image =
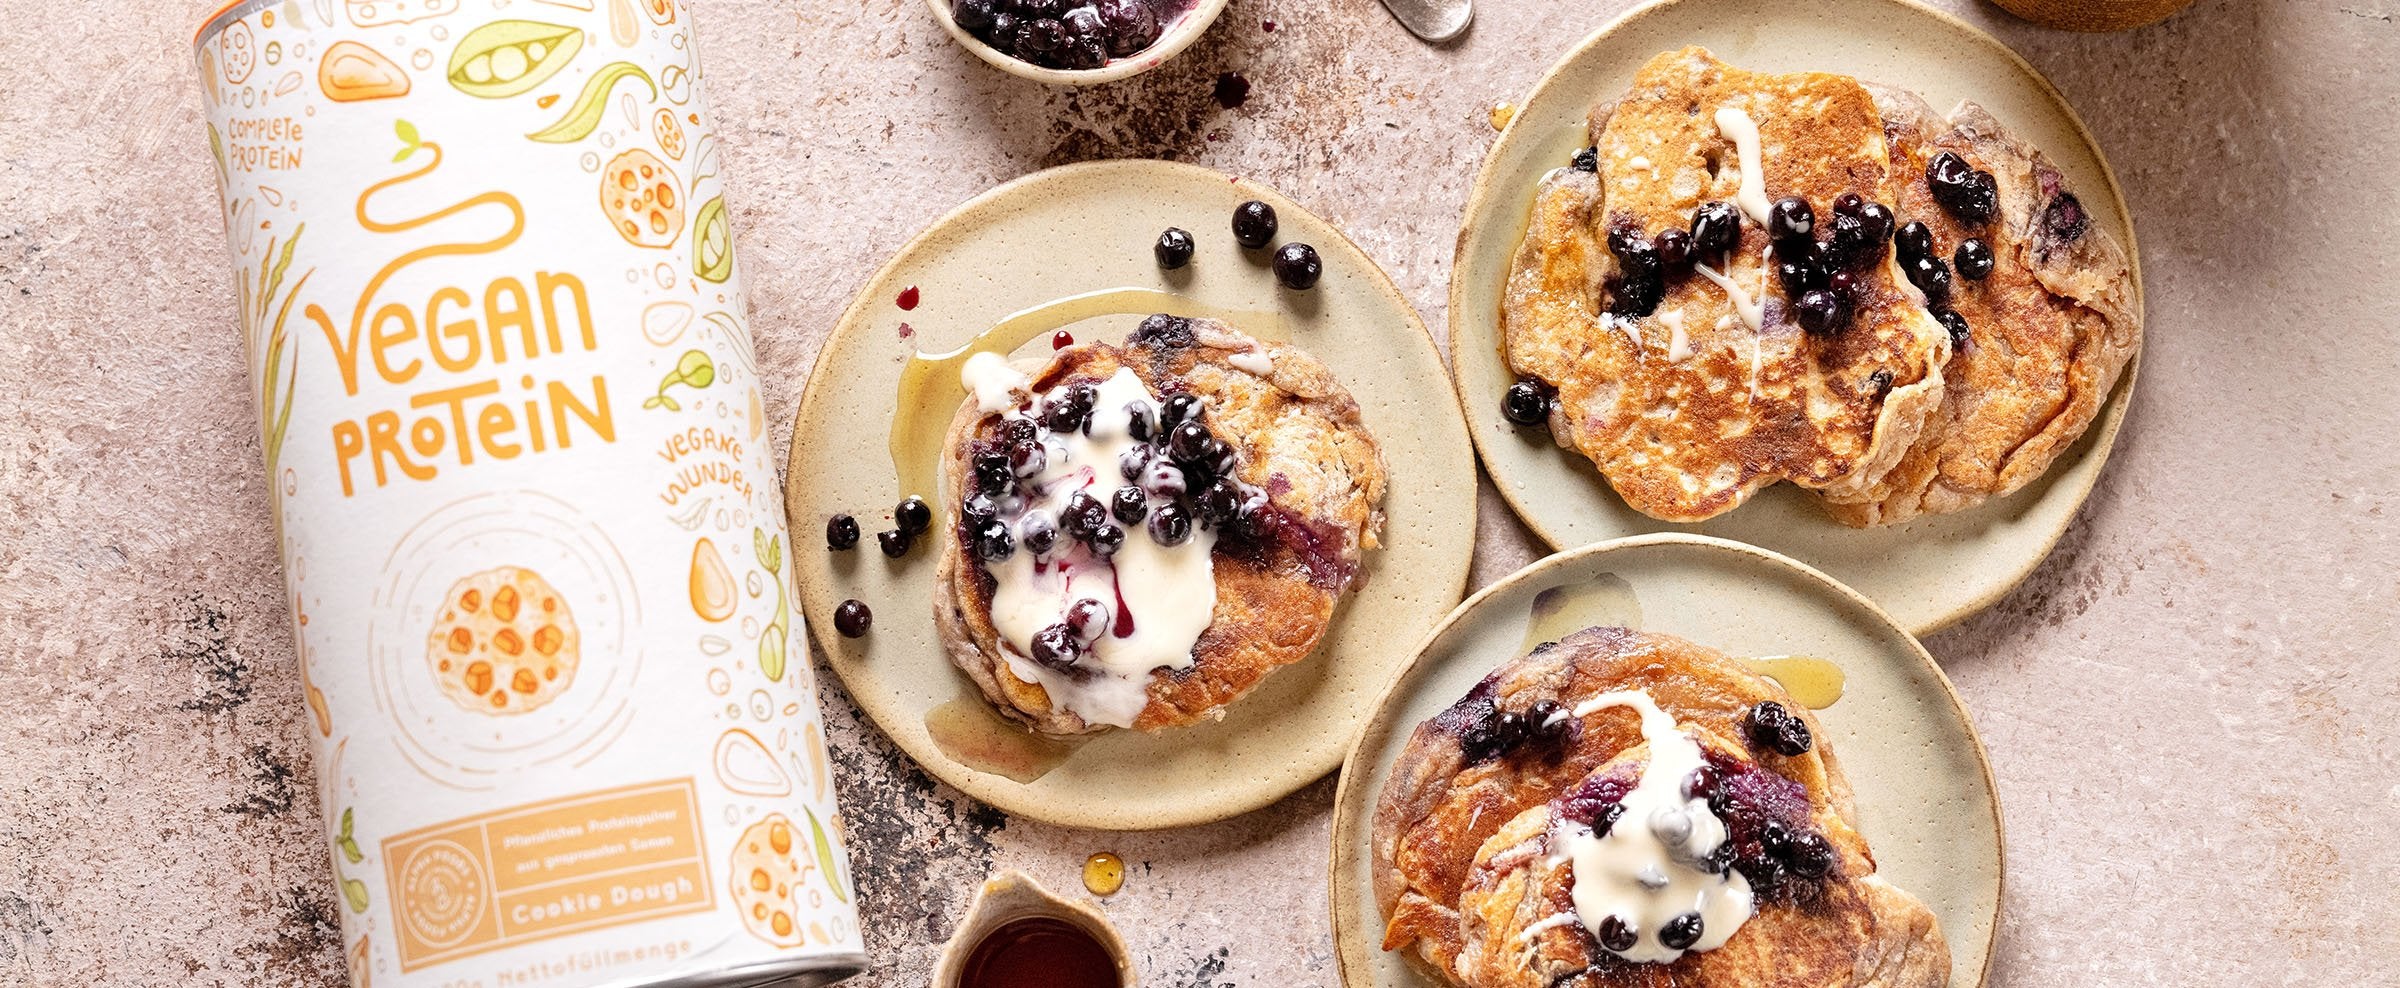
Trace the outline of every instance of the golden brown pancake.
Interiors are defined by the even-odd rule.
[[[1254,688],[1275,669],[1304,659],[1322,638],[1340,598],[1352,587],[1365,553],[1380,544],[1385,473],[1379,448],[1362,421],[1357,403],[1320,361],[1296,347],[1253,339],[1218,321],[1153,317],[1122,348],[1096,342],[1061,350],[1031,380],[1034,393],[1107,378],[1128,368],[1157,396],[1186,392],[1205,399],[1207,425],[1240,457],[1236,477],[1269,497],[1267,509],[1282,519],[1271,541],[1221,536],[1213,549],[1214,608],[1186,669],[1153,671],[1147,686],[1148,700],[1132,726],[1152,731],[1222,717],[1225,706]],[[1012,671],[990,611],[995,583],[957,526],[942,534],[936,621],[950,656],[1000,713],[1045,734],[1065,736],[1106,730],[1053,702],[1045,688]],[[972,491],[971,454],[998,442],[1002,414],[985,412],[970,398],[954,421],[943,455],[947,491]]]

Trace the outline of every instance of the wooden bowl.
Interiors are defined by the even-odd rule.
[[[2145,26],[2158,22],[2190,5],[2193,0],[1993,0],[2000,6],[2021,18],[2043,26],[2083,32],[2112,32]]]

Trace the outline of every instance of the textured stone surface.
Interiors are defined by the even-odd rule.
[[[2133,198],[2150,286],[2143,386],[2113,463],[2068,540],[2030,581],[1993,610],[1930,641],[1981,720],[2006,804],[2010,868],[1997,985],[2346,984],[2400,963],[2391,820],[2400,810],[2400,675],[2386,654],[2400,591],[2391,508],[2400,494],[2400,345],[2394,327],[2400,33],[2392,0],[2209,0],[2158,27],[2105,38],[2048,33],[1966,0],[1941,4],[2000,34],[2057,83],[2090,121]],[[199,0],[174,0],[138,14],[120,4],[19,4],[0,24],[0,984],[330,986],[341,968],[295,679],[186,40]],[[787,420],[814,349],[855,287],[914,230],[985,187],[1049,164],[1102,156],[1172,156],[1262,178],[1338,222],[1387,267],[1438,329],[1453,235],[1493,102],[1517,97],[1572,39],[1626,6],[1618,0],[1484,0],[1479,26],[1459,45],[1428,49],[1405,36],[1372,1],[1238,0],[1198,47],[1159,72],[1092,92],[1049,91],[997,73],[952,46],[916,0],[821,3],[709,0],[698,12],[730,163],[771,407]],[[1127,891],[1110,901],[1154,986],[1333,986],[1324,904],[1329,780],[1246,818],[1186,831],[1118,837],[1011,822],[926,779],[832,693],[834,739],[855,831],[879,986],[921,985],[936,943],[988,866],[1013,865],[1068,887],[1084,853],[1115,848],[1133,864]],[[1487,489],[1478,586],[1538,554]],[[1254,83],[1248,104],[1224,110],[1210,96],[1217,74],[1234,69]]]

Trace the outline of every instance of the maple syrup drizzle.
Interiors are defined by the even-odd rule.
[[[1589,582],[1564,584],[1537,593],[1519,654],[1528,654],[1541,643],[1558,641],[1576,632],[1593,627],[1616,626],[1639,628],[1642,623],[1642,608],[1630,584],[1616,574],[1602,574]],[[1842,697],[1846,678],[1840,666],[1823,659],[1800,654],[1740,659],[1742,663],[1756,673],[1776,681],[1796,702],[1819,711],[1833,706]]]
[[[941,752],[968,768],[1021,783],[1033,783],[1066,761],[1082,742],[1058,740],[1038,735],[995,714],[981,696],[959,696],[928,711],[923,721],[928,735]]]

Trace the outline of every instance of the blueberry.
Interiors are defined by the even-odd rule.
[[[1265,247],[1277,234],[1278,222],[1274,208],[1262,201],[1250,200],[1238,205],[1232,217],[1232,232],[1238,244],[1246,249],[1259,249]]]
[[[1066,504],[1060,511],[1059,526],[1063,533],[1071,538],[1082,540],[1106,522],[1106,508],[1088,493],[1079,490],[1070,495]]]
[[[859,526],[852,516],[845,514],[835,514],[826,523],[826,541],[829,549],[833,551],[845,551],[854,548],[860,537],[861,531]]]
[[[1933,157],[1926,166],[1925,176],[1930,186],[1954,186],[1968,181],[1973,171],[1972,165],[1955,152],[1945,150]]]
[[[1635,228],[1621,226],[1612,229],[1608,237],[1609,245],[1619,264],[1620,276],[1611,280],[1610,289],[1612,298],[1611,311],[1627,317],[1637,317],[1649,315],[1664,297],[1663,264],[1655,246]]]
[[[1827,275],[1826,288],[1845,301],[1855,301],[1859,280],[1854,271],[1840,270]]]
[[[1086,4],[1067,11],[1059,18],[1063,27],[1071,39],[1079,40],[1088,38],[1097,39],[1104,35],[1105,27],[1097,7]]]
[[[1770,207],[1767,226],[1770,237],[1777,242],[1813,238],[1815,217],[1812,209],[1806,199],[1795,195],[1776,200]]]
[[[930,507],[922,497],[911,494],[894,508],[894,520],[899,529],[912,536],[923,533],[930,528],[932,521],[932,513]]]
[[[990,450],[975,454],[972,460],[972,467],[979,491],[996,496],[1005,495],[1013,490],[1015,477],[1008,454],[997,450]]]
[[[1614,952],[1622,953],[1632,951],[1638,944],[1638,929],[1622,916],[1610,915],[1603,919],[1597,932],[1597,938],[1603,947]]]
[[[1014,541],[1005,522],[994,520],[984,524],[975,535],[975,548],[979,557],[987,562],[994,563],[1005,561],[1013,555],[1015,547]]]
[[[1208,455],[1213,437],[1206,426],[1196,421],[1183,421],[1170,431],[1166,448],[1170,458],[1179,463],[1192,463],[1200,460]]]
[[[1064,623],[1047,627],[1037,632],[1031,642],[1031,658],[1041,665],[1062,672],[1072,670],[1082,654],[1083,646]]]
[[[1106,28],[1108,49],[1113,56],[1124,57],[1136,54],[1155,42],[1161,33],[1158,21],[1149,4],[1140,0],[1100,0],[1098,7],[1100,17]]]
[[[1048,555],[1055,548],[1059,535],[1057,525],[1047,513],[1037,511],[1028,513],[1018,522],[1017,538],[1026,550],[1038,557]]]
[[[1100,638],[1110,628],[1111,618],[1108,607],[1097,599],[1081,598],[1070,605],[1065,612],[1065,624],[1077,640],[1087,644]]]
[[[1037,441],[1019,444],[1010,448],[1007,454],[1011,472],[1019,478],[1035,476],[1043,472],[1047,465],[1047,448],[1045,444]]]
[[[1618,316],[1628,318],[1639,318],[1650,315],[1663,300],[1663,282],[1660,278],[1634,279],[1611,277],[1605,285],[1610,301],[1608,312]]]
[[[1095,555],[1105,558],[1113,556],[1123,545],[1125,538],[1125,530],[1118,525],[1105,523],[1093,531],[1087,539],[1087,543]]]
[[[834,626],[843,637],[854,639],[862,637],[870,630],[873,618],[869,606],[857,599],[847,599],[837,606],[834,615]]]
[[[1555,395],[1548,385],[1534,378],[1521,378],[1505,391],[1502,410],[1505,418],[1512,423],[1521,426],[1533,426],[1546,423],[1552,411]]]
[[[1271,268],[1280,285],[1293,290],[1308,290],[1316,285],[1322,275],[1322,263],[1317,251],[1310,245],[1303,243],[1286,243],[1274,253]]]
[[[961,29],[978,36],[989,30],[997,13],[992,0],[954,0],[952,7],[953,19]]]
[[[1141,485],[1147,493],[1157,497],[1172,499],[1184,495],[1189,487],[1190,479],[1182,469],[1169,463],[1153,463],[1141,480]]]
[[[1254,509],[1246,503],[1237,520],[1241,535],[1257,545],[1275,542],[1281,534],[1285,523],[1283,516],[1275,511],[1268,510],[1262,505]]]
[[[1832,203],[1832,210],[1836,216],[1861,216],[1867,201],[1856,192],[1843,192],[1835,197]]]
[[[1812,831],[1803,830],[1795,832],[1787,830],[1778,840],[1766,842],[1768,851],[1793,873],[1808,878],[1821,877],[1831,869],[1836,857],[1834,850],[1823,837]]]
[[[1197,499],[1200,519],[1204,525],[1215,527],[1233,521],[1237,516],[1243,499],[1239,490],[1231,479],[1219,478],[1201,491]]]
[[[994,520],[997,515],[997,507],[992,497],[984,494],[976,494],[968,497],[962,502],[960,511],[961,519],[971,530],[979,528],[982,524]]]
[[[1685,799],[1700,798],[1713,793],[1718,787],[1720,776],[1718,772],[1713,766],[1705,764],[1693,770],[1684,780],[1681,789],[1681,793]]]
[[[1179,504],[1164,504],[1150,515],[1147,526],[1151,538],[1162,546],[1174,547],[1188,541],[1192,533],[1192,523],[1189,513]]]
[[[1936,320],[1947,330],[1954,350],[1967,346],[1970,340],[1970,325],[1964,317],[1952,309],[1943,308],[1935,312]]]
[[[1061,60],[1071,69],[1088,70],[1102,68],[1110,61],[1107,44],[1100,35],[1085,36],[1071,36],[1061,55]]]
[[[1113,495],[1111,505],[1111,515],[1121,522],[1129,525],[1141,523],[1149,512],[1145,491],[1136,486],[1125,486],[1118,489]]]
[[[1776,273],[1787,297],[1796,298],[1811,290],[1826,287],[1827,277],[1823,268],[1811,254],[1798,250],[1787,252],[1778,249],[1775,260]]]
[[[1589,173],[1596,173],[1598,165],[1597,152],[1596,147],[1587,147],[1576,151],[1571,160],[1571,167],[1576,170]]]
[[[1753,745],[1773,750],[1787,757],[1795,757],[1807,753],[1813,745],[1813,738],[1805,722],[1780,703],[1773,701],[1763,701],[1746,714],[1744,726]]]
[[[1013,57],[1017,41],[1022,29],[1022,19],[1012,12],[1001,11],[994,14],[988,27],[977,35],[985,42]]]
[[[1692,260],[1693,250],[1691,234],[1681,229],[1662,230],[1653,238],[1652,245],[1665,272],[1678,275],[1688,271]]]
[[[1868,389],[1875,401],[1881,401],[1889,395],[1893,386],[1893,375],[1891,369],[1883,368],[1877,370],[1868,377]]]
[[[1954,261],[1958,274],[1970,280],[1982,280],[1991,274],[1995,266],[1995,258],[1988,244],[1980,238],[1968,238],[1961,242],[1954,253]]]
[[[1862,205],[1858,215],[1866,224],[1866,235],[1869,240],[1879,244],[1890,237],[1895,224],[1895,217],[1889,208],[1880,203],[1869,201]]]
[[[908,532],[898,529],[882,531],[878,535],[879,547],[885,556],[896,559],[905,556],[913,546],[913,536]]]
[[[1155,259],[1161,268],[1172,270],[1180,269],[1189,264],[1195,251],[1196,244],[1191,234],[1179,228],[1170,227],[1159,235],[1153,249]]]
[[[1038,56],[1058,52],[1068,44],[1064,25],[1053,17],[1038,17],[1027,21],[1021,28],[1017,42],[1021,58],[1027,54]]]
[[[1190,321],[1170,315],[1161,313],[1145,317],[1129,338],[1129,342],[1170,347],[1188,347],[1195,342]]]
[[[1828,289],[1812,289],[1801,294],[1795,304],[1797,320],[1804,331],[1812,335],[1825,336],[1838,332],[1846,320],[1847,306],[1839,295]]]
[[[1200,398],[1188,393],[1180,393],[1169,396],[1163,404],[1159,423],[1162,428],[1171,428],[1176,425],[1188,421],[1197,421],[1204,416],[1204,405]]]
[[[1704,928],[1701,915],[1696,912],[1686,912],[1678,915],[1666,922],[1658,932],[1659,942],[1671,950],[1683,950],[1689,948],[1701,938]]]
[[[1932,235],[1929,227],[1921,221],[1912,221],[1898,228],[1893,237],[1900,261],[1905,265],[1917,258],[1928,256],[1932,253]]]
[[[1545,699],[1536,702],[1527,709],[1525,717],[1534,736],[1546,740],[1556,740],[1565,737],[1574,721],[1571,716],[1560,716],[1566,712],[1556,700]]]
[[[1909,281],[1926,296],[1928,306],[1935,308],[1945,307],[1952,285],[1951,273],[1946,263],[1936,256],[1921,255],[1904,264],[1904,271]]]
[[[1698,258],[1703,261],[1715,260],[1738,246],[1740,237],[1740,214],[1732,204],[1722,201],[1712,201],[1703,204],[1697,209],[1690,231]]]
[[[1629,280],[1655,281],[1663,274],[1663,262],[1655,246],[1647,239],[1634,232],[1620,242],[1612,233],[1611,248],[1617,259],[1623,276]]]
[[[1931,194],[1941,207],[1963,222],[1975,225],[1990,220],[1997,212],[1997,182],[1989,172],[1975,170],[1965,159],[1952,152],[1944,151],[1934,157],[1928,164],[1925,174]]]
[[[2046,207],[2043,214],[2043,232],[2051,240],[2061,244],[2071,244],[2079,240],[2088,230],[2090,222],[2089,216],[2076,196],[2069,192],[2060,192]]]
[[[1830,233],[1824,248],[1824,255],[1830,267],[1839,270],[1855,270],[1863,268],[1880,259],[1883,249],[1884,235],[1874,232],[1869,221],[1859,215],[1837,214],[1829,221]]]

